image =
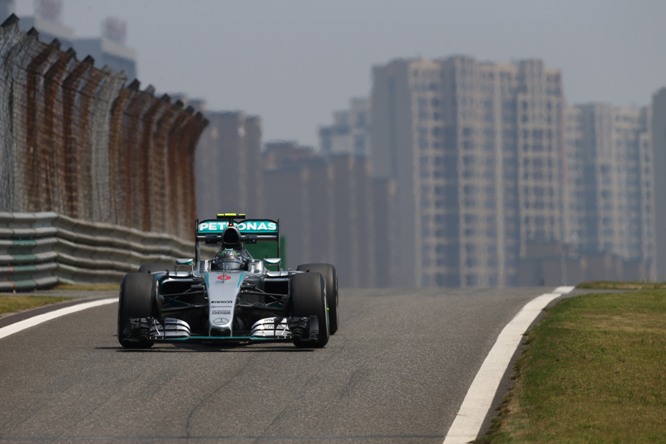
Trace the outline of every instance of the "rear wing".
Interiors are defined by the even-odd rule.
[[[279,240],[279,225],[278,221],[267,219],[249,219],[239,222],[232,223],[239,231],[241,235],[241,239],[244,243],[248,241],[252,243],[256,240],[271,240],[275,241]],[[212,220],[197,221],[196,233],[197,241],[204,241],[216,235],[221,236],[230,223],[230,221]]]
[[[199,259],[199,243],[214,244],[220,243],[224,231],[230,224],[234,226],[240,231],[241,243],[254,244],[260,241],[272,241],[276,242],[276,257],[280,257],[280,244],[279,221],[271,219],[245,219],[245,214],[239,213],[222,213],[217,215],[217,219],[196,220],[195,225],[195,252],[197,264]]]

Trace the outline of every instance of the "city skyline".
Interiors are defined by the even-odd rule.
[[[557,2],[524,0],[481,4],[457,1],[437,2],[368,1],[357,3],[289,1],[278,4],[262,3],[261,7],[243,2],[159,2],[159,14],[155,14],[157,2],[63,0],[62,22],[75,29],[78,37],[98,36],[101,20],[111,15],[128,22],[127,45],[138,53],[138,78],[144,87],[150,84],[160,93],[185,93],[189,98],[205,100],[210,111],[237,110],[263,118],[264,140],[287,139],[318,146],[318,129],[329,122],[334,111],[345,108],[352,97],[369,97],[372,67],[397,58],[442,58],[461,53],[481,61],[514,60],[536,58],[563,72],[564,95],[568,104],[599,102],[619,106],[646,106],[655,92],[666,83],[666,62],[660,56],[660,42],[666,40],[666,30],[660,26],[659,17],[666,15],[666,3],[653,0],[635,2],[615,1]],[[35,13],[32,0],[16,0],[16,12],[20,17]]]
[[[475,287],[551,285],[621,277],[625,280],[655,280],[653,191],[653,177],[648,122],[649,110],[594,104],[564,107],[560,72],[538,60],[486,63],[462,56],[441,60],[396,60],[375,68],[371,103],[351,102],[349,110],[340,111],[322,136],[322,153],[294,142],[267,142],[260,161],[247,163],[248,158],[258,156],[260,148],[242,113],[210,113],[211,123],[202,138],[204,152],[219,153],[238,175],[228,176],[239,192],[225,195],[226,186],[200,183],[205,205],[246,208],[252,202],[266,204],[259,212],[268,212],[286,223],[287,256],[300,262],[315,260],[340,264],[341,283],[352,286]],[[370,159],[356,151],[358,138],[367,141],[371,126],[373,145]],[[219,181],[214,169],[207,172],[199,166],[197,177]],[[359,250],[379,261],[359,261]],[[205,154],[202,164],[210,170],[212,156]],[[374,236],[365,235],[358,227],[373,227]],[[246,200],[251,188],[259,192],[254,199]],[[252,168],[248,165],[263,164],[263,174]]]
[[[289,219],[290,258],[335,255],[342,264],[347,286],[377,283],[376,267],[369,266],[361,271],[360,251],[371,252],[369,257],[390,259],[382,270],[400,270],[415,281],[399,280],[404,285],[419,287],[545,285],[612,275],[631,280],[654,279],[653,191],[659,198],[659,187],[653,187],[652,155],[664,150],[656,137],[663,132],[663,119],[652,119],[652,132],[648,123],[650,111],[600,105],[565,107],[561,72],[537,59],[490,63],[459,55],[444,59],[395,60],[374,68],[370,107],[360,102],[354,113],[335,117],[336,135],[356,134],[341,145],[348,145],[372,131],[371,161],[349,150],[331,140],[331,157],[317,159],[312,149],[296,143],[266,143],[266,155],[261,155],[261,118],[237,112],[210,112],[221,118],[206,129],[214,157],[197,148],[197,163],[213,170],[184,174],[183,180],[218,176],[220,164],[239,175],[222,174],[228,181],[203,188],[222,191],[221,199],[204,192],[205,201],[216,206],[251,208]],[[83,71],[68,63],[64,72],[56,70],[71,53],[23,33],[17,46],[33,48],[25,56],[47,61],[43,54],[54,54],[38,72],[25,69],[26,58],[17,57],[24,65],[9,63],[5,72],[8,84],[35,88],[34,74],[72,86]],[[68,117],[61,122],[28,110],[28,119],[9,111],[14,126],[42,124],[45,136],[40,138],[40,131],[9,132],[25,143],[7,145],[11,156],[12,149],[39,143],[41,155],[65,159],[78,139],[67,137]],[[51,167],[60,168],[62,180],[46,183],[49,193],[61,187],[45,201],[33,199],[28,203],[44,210],[60,209],[75,188],[65,163],[55,162]],[[157,118],[170,101],[153,96],[153,87],[141,92],[132,81],[119,103],[137,103],[139,98],[159,101],[160,105],[138,108],[157,126],[173,121],[174,113]],[[50,103],[72,112],[71,88],[44,90],[44,101],[31,94],[14,96],[7,106],[26,100],[19,110]],[[131,194],[129,202],[144,202],[154,185],[173,166],[173,162],[142,176],[143,191]],[[105,192],[119,157],[110,156],[108,163],[86,161],[82,162],[96,169],[98,191]],[[141,210],[124,223],[145,230],[158,229],[148,207],[139,203]],[[142,138],[122,146],[140,146],[143,160],[173,147]],[[102,70],[116,80],[99,86],[104,91],[120,87],[127,78],[119,72]],[[97,139],[103,153],[112,153],[120,138]],[[133,121],[134,114],[121,114],[100,92],[100,102],[117,118],[123,116]],[[7,20],[2,29],[20,36],[18,19]],[[197,113],[199,132],[207,122]],[[325,227],[339,227],[341,231],[335,234]],[[31,162],[18,156],[24,166]],[[327,248],[312,248],[319,242]],[[261,201],[271,204],[262,210]],[[147,127],[145,135],[156,133]]]

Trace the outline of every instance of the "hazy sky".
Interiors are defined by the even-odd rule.
[[[126,20],[128,27],[127,44],[138,53],[138,77],[144,87],[151,83],[159,93],[184,92],[188,97],[205,99],[208,110],[238,110],[261,117],[265,140],[288,139],[311,145],[318,145],[317,127],[331,123],[333,111],[346,108],[351,97],[368,96],[371,89],[371,67],[397,58],[424,57],[433,59],[461,53],[485,61],[501,62],[529,58],[543,59],[547,67],[562,69],[567,103],[598,101],[619,105],[649,105],[653,92],[666,85],[666,0],[262,0],[63,0],[62,22],[74,29],[78,38],[100,36],[100,22],[109,15]],[[17,15],[33,15],[33,0],[16,0]]]

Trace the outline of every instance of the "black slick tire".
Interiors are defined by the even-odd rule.
[[[294,338],[294,345],[298,347],[307,347],[322,348],[327,344],[329,337],[329,326],[326,308],[325,285],[323,277],[318,273],[305,273],[301,274],[296,274],[291,277],[289,293],[290,305],[290,315],[296,317],[308,317],[316,315],[319,326],[319,333],[316,341]]]
[[[338,279],[336,270],[333,265],[325,263],[313,263],[311,264],[302,264],[297,267],[297,271],[314,272],[321,274],[324,278],[326,286],[326,297],[329,317],[330,335],[334,335],[338,329]]]
[[[121,283],[118,310],[118,339],[122,347],[131,349],[150,348],[153,344],[149,337],[150,325],[137,325],[137,318],[152,318],[158,315],[156,305],[156,282],[149,273],[136,273],[127,273]]]

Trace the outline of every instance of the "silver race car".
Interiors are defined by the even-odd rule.
[[[211,220],[196,221],[195,259],[178,259],[175,265],[143,264],[138,271],[126,274],[121,283],[118,314],[118,340],[124,348],[148,348],[157,342],[172,342],[195,341],[214,344],[223,342],[241,345],[260,342],[288,341],[299,347],[323,348],[338,328],[338,289],[336,269],[332,264],[303,264],[292,270],[281,270],[279,222],[271,219],[246,219],[244,214],[224,213]],[[254,258],[248,248],[260,244],[271,247],[269,243],[275,244],[275,258]],[[202,258],[201,244],[213,246],[216,253],[208,258]]]

